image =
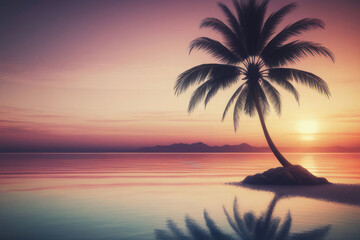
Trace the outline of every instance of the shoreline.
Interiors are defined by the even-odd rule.
[[[256,185],[244,184],[241,182],[231,182],[226,184],[249,189],[257,191],[270,192],[281,196],[288,197],[302,197],[316,199],[325,201],[330,202],[339,203],[356,206],[360,207],[360,184],[349,184],[333,183],[321,185],[294,185],[296,186],[288,185]]]

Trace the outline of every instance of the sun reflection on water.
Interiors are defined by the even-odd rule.
[[[316,160],[315,162],[314,159],[313,155],[304,155],[301,160],[301,161],[300,165],[302,166],[311,172],[311,173],[316,174],[317,170]]]

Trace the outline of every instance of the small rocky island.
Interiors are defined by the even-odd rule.
[[[242,184],[265,185],[312,185],[329,184],[326,178],[320,177],[315,176],[306,169],[299,165],[290,165],[292,166],[273,168],[268,170],[262,173],[259,173],[251,176],[247,176],[243,181]]]

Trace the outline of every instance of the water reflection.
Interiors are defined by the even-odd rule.
[[[188,216],[185,217],[185,222],[188,234],[181,230],[174,221],[170,220],[167,221],[167,230],[155,230],[156,239],[161,240],[178,240],[182,239],[189,240],[204,240],[208,239],[219,240],[233,240],[237,239],[246,240],[321,240],[325,238],[331,227],[331,225],[325,225],[308,231],[297,233],[290,233],[292,222],[290,210],[283,221],[277,217],[273,217],[273,212],[276,205],[283,196],[276,193],[265,211],[257,218],[253,212],[247,212],[242,215],[239,210],[237,198],[234,199],[233,206],[233,218],[229,213],[224,206],[224,212],[229,224],[234,231],[234,233],[230,233],[226,232],[217,226],[215,222],[209,215],[205,208],[204,213],[204,218],[206,223],[207,229],[204,228]]]
[[[256,185],[233,183],[233,185],[244,188],[261,191],[272,192],[278,195],[289,197],[303,197],[317,199],[324,201],[360,206],[360,184],[329,184],[310,186],[303,186],[271,185]]]

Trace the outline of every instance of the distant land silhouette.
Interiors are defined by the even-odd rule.
[[[178,143],[167,145],[160,145],[141,147],[133,147],[131,148],[122,146],[116,147],[114,146],[110,147],[78,146],[58,146],[54,147],[36,146],[19,147],[14,146],[10,147],[4,146],[0,146],[0,153],[123,153],[127,152],[134,153],[239,153],[243,152],[246,153],[264,153],[271,152],[270,147],[258,147],[252,146],[246,143],[242,143],[238,145],[211,146],[201,142],[188,144],[186,143]],[[284,152],[313,153],[360,153],[360,147],[349,148],[338,146],[333,146],[329,147],[309,147],[305,148],[293,147],[279,147],[280,150]]]
[[[210,146],[201,142],[189,144],[182,143],[178,143],[170,145],[166,145],[162,146],[159,145],[151,147],[144,147],[139,149],[138,152],[270,152],[270,149],[267,147],[255,147],[250,145],[246,143],[242,143],[238,145],[232,145],[214,146]]]
[[[151,153],[156,152],[176,152],[180,153],[187,152],[233,152],[254,152],[258,153],[267,152],[271,152],[270,147],[258,147],[252,146],[246,143],[242,143],[238,145],[210,146],[201,142],[196,143],[188,144],[183,143],[179,143],[168,145],[159,145],[151,147],[144,147],[137,150],[134,152],[147,152]],[[319,147],[297,148],[291,148],[289,147],[281,148],[282,151],[287,152],[312,152],[319,153],[317,152],[329,153],[360,152],[360,148],[348,148],[337,146],[333,147]]]

